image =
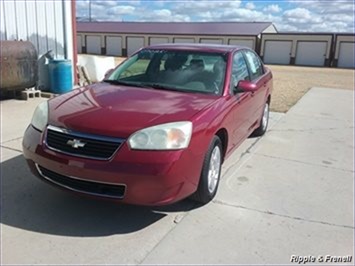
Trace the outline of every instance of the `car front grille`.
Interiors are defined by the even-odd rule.
[[[126,186],[122,184],[112,184],[88,181],[72,177],[62,175],[47,169],[39,165],[36,165],[38,171],[43,178],[61,187],[74,191],[92,195],[97,196],[121,199],[124,197]]]
[[[86,158],[102,160],[106,160],[110,159],[119,148],[124,141],[123,139],[86,134],[76,132],[52,126],[47,126],[46,143],[50,149],[67,154]]]

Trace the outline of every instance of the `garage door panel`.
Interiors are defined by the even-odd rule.
[[[106,53],[107,55],[116,56],[122,56],[122,37],[114,36],[107,36],[106,39]]]
[[[152,37],[150,38],[149,39],[149,44],[151,45],[158,44],[169,43],[169,39],[168,38],[160,37]]]
[[[324,66],[326,56],[327,48],[327,42],[311,42],[303,41],[297,43],[297,48],[295,64],[297,65],[316,66]]]
[[[351,68],[355,68],[355,59],[354,57],[355,43],[347,42],[340,42],[339,54],[338,63],[338,67]]]
[[[277,64],[286,65],[290,64],[291,51],[292,47],[292,41],[266,41],[265,43],[264,58],[264,62],[267,64]]]
[[[81,54],[82,52],[82,38],[79,34],[77,37],[77,50],[78,54]]]
[[[223,40],[221,39],[212,39],[202,38],[201,40],[200,38],[200,43],[215,44],[222,44],[223,42]]]
[[[252,49],[256,48],[254,46],[254,41],[252,40],[241,40],[231,39],[230,41],[229,39],[229,44],[232,45],[238,45],[248,47]]]
[[[193,38],[174,38],[174,43],[193,43],[195,42]]]
[[[99,36],[88,36],[86,37],[87,49],[87,53],[90,54],[101,54],[101,37]]]
[[[144,47],[144,38],[140,37],[127,37],[127,55],[129,56],[131,55],[138,50],[143,47]]]

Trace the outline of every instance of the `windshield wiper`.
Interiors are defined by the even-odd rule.
[[[116,85],[134,86],[136,86],[136,84],[129,82],[118,80],[114,80],[106,79],[102,81],[104,82]]]
[[[164,90],[174,91],[181,92],[192,92],[186,90],[173,87],[163,85],[155,83],[139,83],[141,84],[137,84],[137,86],[141,86],[141,87],[157,89]]]

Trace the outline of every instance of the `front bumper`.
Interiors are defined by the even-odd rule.
[[[180,200],[192,194],[197,188],[200,174],[202,167],[203,156],[195,153],[189,149],[174,151],[139,151],[131,150],[125,142],[114,156],[114,157],[106,161],[81,158],[65,154],[48,149],[43,139],[43,134],[35,129],[30,125],[26,130],[23,141],[23,153],[32,172],[37,176],[53,185],[82,194],[118,200],[125,203],[141,205],[149,205],[153,206],[170,204]]]

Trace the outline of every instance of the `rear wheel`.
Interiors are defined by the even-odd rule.
[[[216,136],[214,136],[205,157],[198,187],[197,191],[191,196],[192,199],[199,202],[205,204],[212,200],[216,194],[219,183],[221,173],[222,157],[222,144],[220,139]]]
[[[266,102],[264,108],[262,116],[260,123],[260,126],[256,129],[253,132],[251,136],[256,137],[258,137],[264,135],[267,130],[268,125],[269,121],[269,102]]]

